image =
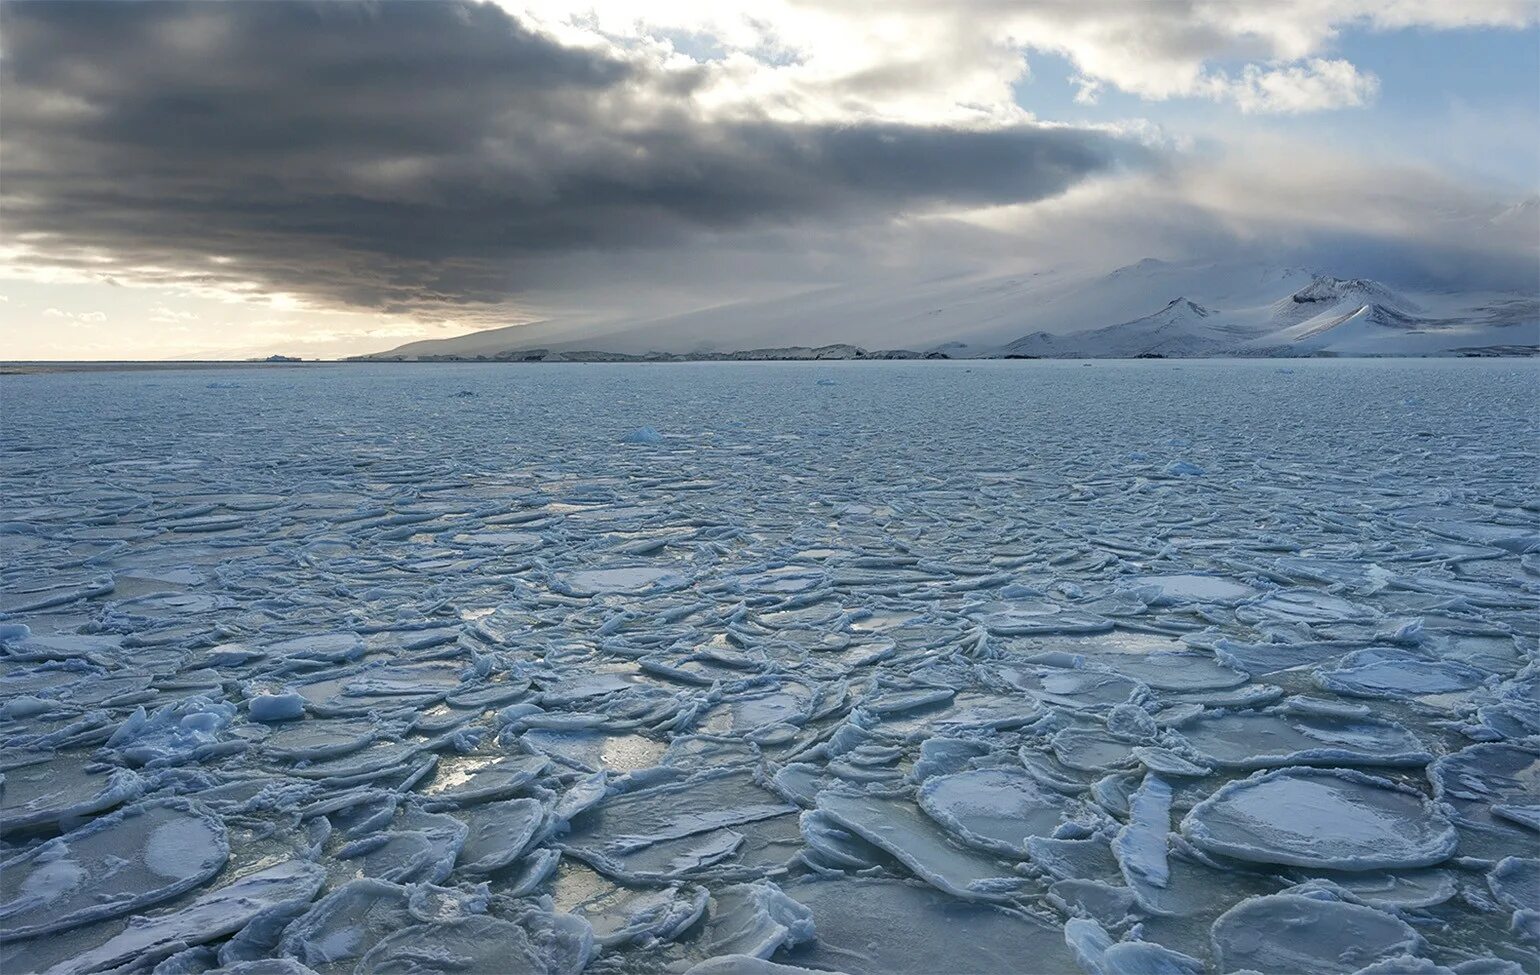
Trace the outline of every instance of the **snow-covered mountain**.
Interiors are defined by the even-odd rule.
[[[449,339],[412,343],[375,357],[394,359],[445,358],[459,359],[588,358],[598,352],[631,356],[659,353],[708,357],[747,351],[843,344],[871,350],[941,351],[950,356],[1097,357],[1263,355],[1431,355],[1487,350],[1514,352],[1540,348],[1540,294],[1456,292],[1397,287],[1365,278],[1343,278],[1307,269],[1255,263],[1174,263],[1148,259],[1104,274],[1064,269],[1009,275],[949,277],[923,281],[886,279],[807,291],[773,299],[730,304],[645,321],[565,322],[557,320],[495,329]]]
[[[1256,333],[1241,326],[1226,323],[1223,315],[1180,296],[1155,313],[1108,327],[1062,336],[1039,331],[1010,342],[1001,350],[1004,355],[1038,357],[1091,356],[1128,358],[1141,356],[1196,357],[1219,355],[1254,337]]]

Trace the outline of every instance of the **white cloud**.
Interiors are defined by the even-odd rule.
[[[1107,88],[1149,99],[1200,98],[1230,102],[1247,113],[1294,113],[1364,106],[1377,94],[1378,78],[1336,55],[1332,47],[1345,27],[1379,30],[1525,26],[1540,20],[1540,6],[1528,0],[1280,0],[1265,3],[1199,0],[1179,4],[1129,0],[972,0],[892,0],[880,3],[838,0],[723,0],[707,5],[682,1],[639,4],[621,0],[503,0],[505,5],[566,40],[592,45],[650,46],[703,60],[708,82],[697,96],[702,105],[720,111],[748,110],[793,118],[877,117],[987,123],[1021,117],[1012,86],[1026,76],[1032,51],[1058,54],[1073,63],[1079,101],[1091,103]]]
[[[42,314],[46,317],[57,318],[79,323],[91,325],[103,323],[107,320],[107,315],[101,311],[73,312],[65,311],[55,307],[47,307]]]
[[[1349,61],[1316,59],[1285,67],[1268,69],[1248,64],[1237,81],[1221,80],[1220,91],[1244,112],[1300,113],[1325,109],[1361,106],[1372,102],[1379,90],[1379,79],[1372,74],[1360,73]]]

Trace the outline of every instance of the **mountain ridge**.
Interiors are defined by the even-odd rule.
[[[1391,286],[1378,280],[1261,263],[1177,263],[1150,258],[1100,274],[1062,268],[1005,275],[939,278],[926,281],[876,281],[818,288],[782,297],[715,306],[653,320],[570,323],[554,320],[496,328],[453,338],[416,342],[356,359],[395,361],[648,361],[787,358],[1051,357],[1097,358],[1331,355],[1462,355],[1487,349],[1540,349],[1540,295],[1511,292],[1453,292]],[[814,354],[835,347],[849,352]]]

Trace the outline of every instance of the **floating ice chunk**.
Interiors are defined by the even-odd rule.
[[[1124,875],[1135,889],[1143,885],[1165,888],[1171,878],[1167,858],[1167,835],[1170,829],[1170,814],[1172,795],[1170,786],[1154,774],[1147,774],[1141,786],[1130,798],[1130,820],[1111,841],[1112,850]]]
[[[509,866],[519,858],[538,832],[545,818],[545,808],[539,800],[525,798],[484,804],[472,808],[464,814],[469,831],[458,857],[458,869],[471,874],[489,873]]]
[[[1172,778],[1191,778],[1208,776],[1213,771],[1209,768],[1190,761],[1170,749],[1161,747],[1135,747],[1132,754],[1148,771]]]
[[[263,651],[269,658],[294,661],[305,661],[317,664],[342,662],[360,657],[366,652],[366,645],[358,633],[344,632],[291,638],[267,645]]]
[[[1402,725],[1371,718],[1302,714],[1279,710],[1262,712],[1239,712],[1206,715],[1184,724],[1174,733],[1192,749],[1200,761],[1228,768],[1253,769],[1308,764],[1355,766],[1422,766],[1433,758],[1422,743]]]
[[[0,864],[0,920],[7,938],[31,937],[141,910],[205,883],[217,873],[230,855],[224,824],[200,805],[185,799],[164,799],[133,806],[99,819]]]
[[[197,761],[219,754],[244,748],[244,742],[227,740],[226,730],[236,715],[236,706],[228,702],[200,695],[166,705],[147,715],[142,707],[120,725],[107,740],[106,747],[115,751],[122,759],[137,765],[167,765]]]
[[[112,970],[132,963],[143,968],[191,945],[210,943],[240,930],[257,917],[299,912],[315,895],[325,879],[324,867],[309,862],[289,860],[240,878],[223,887],[201,895],[187,907],[168,914],[132,918],[127,928],[103,943],[47,970],[43,975],[77,975]]]
[[[665,442],[665,438],[654,428],[648,426],[631,431],[621,438],[621,443],[636,445],[658,445]]]
[[[807,810],[800,815],[799,822],[803,842],[808,849],[803,854],[804,859],[818,864],[846,870],[861,870],[877,866],[885,860],[886,854],[879,848],[841,826],[828,814],[819,810]]]
[[[917,796],[919,807],[961,841],[977,848],[1017,858],[1025,857],[1027,836],[1049,836],[1064,818],[1065,798],[1045,788],[1021,768],[999,767],[934,776],[925,781]]]
[[[659,759],[660,763],[688,768],[753,764],[759,761],[760,750],[752,743],[737,738],[700,735],[684,735],[675,738],[669,743]]]
[[[1199,465],[1186,461],[1173,461],[1164,468],[1164,473],[1170,477],[1195,476],[1203,476],[1206,472],[1204,468]]]
[[[543,887],[556,871],[561,861],[561,852],[557,850],[541,848],[532,851],[524,857],[518,869],[502,880],[501,892],[510,897],[520,897],[531,896]]]
[[[1215,657],[1222,662],[1240,669],[1254,676],[1265,676],[1303,666],[1308,666],[1336,660],[1350,651],[1352,646],[1336,643],[1315,642],[1245,643],[1223,638],[1215,644]]]
[[[285,929],[279,948],[281,954],[298,960],[322,973],[352,971],[351,963],[387,935],[416,921],[408,907],[413,888],[371,878],[361,878],[343,884],[318,901]]]
[[[1347,654],[1332,667],[1316,671],[1315,679],[1323,688],[1351,696],[1377,698],[1402,698],[1468,690],[1479,685],[1487,677],[1483,672],[1452,660],[1435,660],[1403,650],[1371,648]]]
[[[1500,861],[1488,875],[1488,884],[1499,901],[1514,909],[1533,907],[1540,902],[1540,859],[1509,856]]]
[[[561,844],[589,862],[597,862],[671,840],[712,832],[723,828],[796,812],[798,808],[789,804],[759,783],[751,770],[731,768],[703,772],[681,780],[612,794],[572,819],[570,832]]]
[[[701,938],[701,948],[711,956],[742,954],[766,959],[780,949],[794,947],[815,937],[815,925],[810,910],[769,880],[754,883],[733,885],[719,890],[712,896],[709,923]]]
[[[577,596],[591,596],[607,594],[630,594],[667,591],[681,588],[689,584],[691,578],[685,571],[661,566],[635,565],[622,565],[565,572],[553,578],[553,587],[566,594]]]
[[[1134,748],[1128,741],[1111,735],[1100,729],[1072,727],[1057,732],[1049,742],[1056,759],[1069,768],[1085,771],[1101,771],[1128,765]]]
[[[1254,624],[1272,622],[1280,623],[1329,624],[1347,622],[1372,622],[1381,618],[1382,614],[1368,606],[1312,589],[1290,589],[1269,594],[1236,610],[1236,616],[1243,621]]]
[[[449,877],[468,832],[465,826],[455,823],[458,828],[432,829],[410,829],[372,834],[344,845],[336,851],[339,858],[358,860],[362,875],[397,883],[441,883]]]
[[[777,957],[788,963],[861,975],[933,975],[940,972],[1001,973],[1027,970],[1056,973],[1074,971],[1074,960],[1065,943],[1062,928],[1025,913],[986,903],[959,900],[928,886],[890,879],[837,877],[820,879],[806,878],[784,885],[786,893],[811,909],[816,939]]]
[[[1154,943],[1139,941],[1115,942],[1103,927],[1095,921],[1077,918],[1067,921],[1064,930],[1065,940],[1083,971],[1090,975],[1200,975],[1204,970],[1203,961]]]
[[[972,609],[977,619],[991,634],[1002,636],[1020,636],[1062,634],[1089,634],[1109,632],[1114,626],[1112,620],[1098,615],[1067,608],[1051,602],[1008,602],[1002,601],[983,604]]]
[[[74,757],[54,754],[5,768],[0,784],[0,835],[11,835],[45,828],[66,830],[85,817],[108,810],[140,795],[145,783],[135,771],[120,768],[93,770],[84,762]]]
[[[1216,964],[1225,972],[1247,969],[1309,973],[1350,973],[1375,962],[1419,951],[1423,940],[1411,927],[1391,914],[1368,907],[1322,897],[1280,894],[1247,899],[1217,918],[1210,932]]]
[[[1437,807],[1416,792],[1382,779],[1347,770],[1287,768],[1229,783],[1193,808],[1182,823],[1182,832],[1200,849],[1244,860],[1341,870],[1368,870],[1426,866],[1446,860],[1454,851],[1458,837],[1452,824]]]
[[[1356,902],[1394,912],[1410,909],[1429,907],[1444,903],[1454,896],[1457,890],[1454,873],[1446,869],[1419,869],[1415,870],[1347,872],[1313,870],[1300,875],[1345,891]]]
[[[1231,604],[1256,596],[1256,590],[1249,586],[1218,576],[1191,574],[1153,575],[1132,577],[1126,581],[1134,585],[1154,589],[1158,595],[1147,601],[1158,606],[1191,603],[1218,604]]]
[[[415,925],[398,930],[381,940],[361,958],[353,971],[359,975],[431,975],[473,972],[526,972],[544,975],[578,975],[592,954],[593,935],[585,923],[569,915],[553,915],[554,921],[548,931],[533,933],[520,924],[485,916],[473,916],[451,921]]]
[[[394,774],[409,766],[412,761],[425,750],[424,744],[417,742],[387,742],[374,743],[360,750],[348,752],[338,757],[324,759],[307,765],[297,765],[290,769],[291,774],[312,780],[332,780],[340,784],[353,784],[358,781]]]
[[[462,772],[441,766],[437,778],[424,795],[425,805],[431,809],[459,808],[493,800],[509,798],[527,787],[550,763],[544,755],[524,755],[476,762],[467,770]]]
[[[345,755],[363,748],[375,740],[379,733],[375,725],[366,721],[312,719],[276,728],[263,742],[262,749],[272,759],[286,762],[317,761]]]
[[[646,944],[670,941],[677,937],[704,915],[709,899],[707,891],[700,887],[687,888],[671,887],[658,890],[634,890],[618,887],[592,896],[572,908],[572,913],[584,919],[592,928],[595,942],[602,947],[609,948],[636,943]]]
[[[706,832],[639,845],[616,845],[602,849],[583,846],[564,846],[575,858],[582,860],[598,872],[627,884],[650,884],[671,883],[697,874],[737,855],[744,842],[743,834],[734,829],[724,827]]]
[[[1540,743],[1530,741],[1476,744],[1439,759],[1429,768],[1436,796],[1453,807],[1459,820],[1472,826],[1511,830],[1495,813],[1499,806],[1525,807],[1540,804]]]
[[[247,705],[249,717],[254,721],[267,722],[277,722],[297,719],[304,716],[305,698],[296,692],[279,693],[262,693],[248,699]]]
[[[535,728],[520,734],[520,744],[533,751],[553,758],[564,765],[588,772],[603,770],[621,772],[654,766],[663,759],[666,746],[651,739],[632,734],[609,734],[598,731],[545,729]]]
[[[1050,885],[1047,897],[1049,903],[1065,914],[1080,917],[1089,917],[1110,925],[1121,925],[1136,911],[1137,902],[1133,891],[1121,885],[1115,886],[1101,881],[1069,879],[1056,881]]]
[[[918,709],[941,703],[949,702],[956,694],[955,688],[918,688],[904,691],[892,691],[861,699],[859,706],[868,712],[879,715],[890,715]]]
[[[977,852],[951,843],[933,821],[920,813],[911,803],[894,798],[830,790],[819,793],[818,808],[837,824],[887,852],[925,881],[954,896],[967,899],[1003,899],[1018,883],[1019,877],[1003,866]]]
[[[1114,672],[1067,666],[1010,663],[998,665],[995,670],[1001,680],[1011,687],[1027,692],[1047,703],[1078,711],[1105,711],[1122,704],[1135,702],[1148,695],[1148,689],[1140,682]]]
[[[1220,690],[1234,688],[1246,683],[1249,678],[1247,673],[1222,663],[1207,653],[1191,652],[1155,652],[1146,654],[1104,654],[1094,657],[1097,663],[1139,681],[1156,690],[1179,691]]]
[[[1116,737],[1131,742],[1141,742],[1153,739],[1158,731],[1154,718],[1144,708],[1128,704],[1115,706],[1106,717],[1107,730]]]

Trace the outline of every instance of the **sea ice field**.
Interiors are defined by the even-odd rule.
[[[0,377],[0,546],[0,972],[261,975],[544,973],[1186,975],[1203,972],[1513,975],[1540,970],[1540,456],[1540,367],[1513,361],[1307,361],[708,363],[656,365],[360,365]]]

